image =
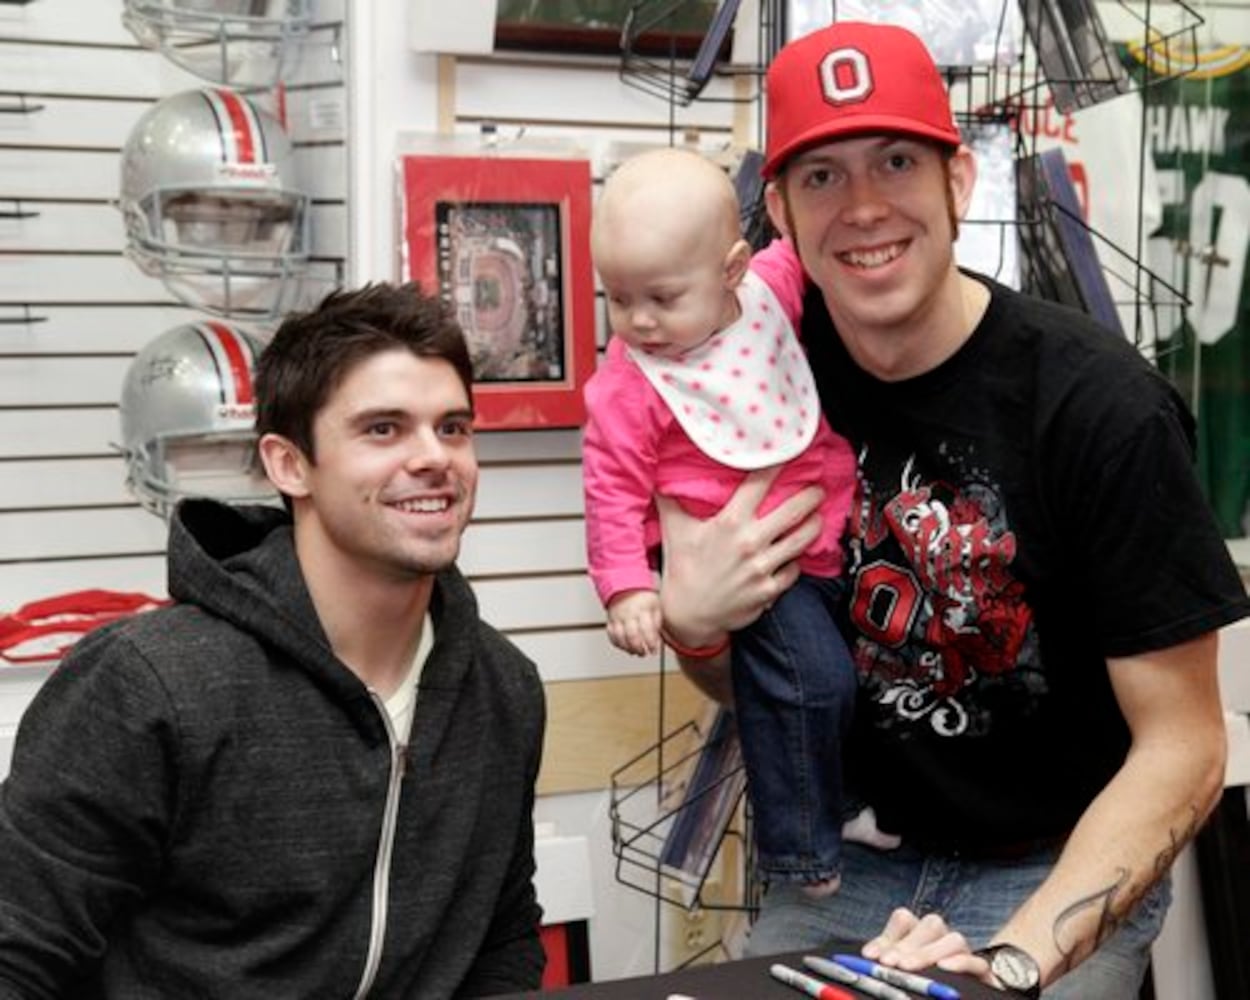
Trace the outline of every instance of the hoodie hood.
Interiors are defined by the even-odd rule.
[[[168,589],[173,600],[195,605],[245,631],[301,667],[336,700],[351,704],[371,735],[386,738],[368,690],[353,671],[337,658],[323,629],[296,556],[292,520],[285,510],[261,505],[227,505],[214,500],[190,499],[179,504],[170,523]],[[435,625],[436,641],[421,677],[421,689],[456,689],[461,685],[478,636],[477,603],[467,582],[453,566],[437,575],[429,610]]]
[[[360,703],[359,711],[366,717],[375,716],[366,686],[334,653],[322,627],[296,556],[290,514],[278,508],[256,505],[228,505],[204,498],[180,502],[171,520],[168,569],[168,593],[177,602],[193,604],[245,631],[308,672],[335,700]]]

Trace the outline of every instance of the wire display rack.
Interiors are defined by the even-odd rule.
[[[735,944],[727,939],[748,926],[758,908],[761,889],[756,879],[750,810],[744,794],[745,778],[732,712],[708,704],[701,718],[682,724],[612,772],[609,808],[616,881],[653,899],[657,907],[657,931],[662,918],[661,909],[688,914],[713,913],[737,914],[743,919],[724,922],[732,929],[688,953],[680,965],[694,964],[721,952],[720,957],[737,957]],[[657,941],[657,969],[660,949]]]

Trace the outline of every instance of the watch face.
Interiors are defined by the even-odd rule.
[[[1009,945],[999,946],[994,952],[990,962],[991,972],[1008,988],[1026,991],[1034,989],[1040,981],[1040,974],[1037,964],[1026,952]]]

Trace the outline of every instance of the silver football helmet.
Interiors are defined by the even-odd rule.
[[[277,83],[294,63],[299,44],[308,31],[310,18],[307,0],[124,0],[123,23],[142,46],[160,51],[168,59],[197,76],[216,83],[240,87],[270,87]]]
[[[134,126],[122,150],[120,207],[124,216],[128,253],[145,272],[162,279],[171,292],[191,307],[222,317],[273,318],[291,308],[308,265],[310,197],[298,188],[291,143],[279,122],[247,98],[229,89],[205,89],[172,94],[151,107]]]
[[[120,404],[121,448],[126,461],[128,490],[148,509],[167,519],[175,503],[186,496],[213,497],[228,502],[274,502],[277,494],[262,472],[256,455],[254,373],[261,342],[239,328],[217,320],[175,326],[142,347],[125,373]]]

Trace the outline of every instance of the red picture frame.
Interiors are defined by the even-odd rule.
[[[578,428],[586,419],[582,391],[595,366],[594,284],[589,246],[591,175],[588,160],[455,156],[413,154],[401,157],[400,168],[404,253],[403,277],[439,294],[452,307],[468,339],[474,363],[475,424],[481,429]]]

